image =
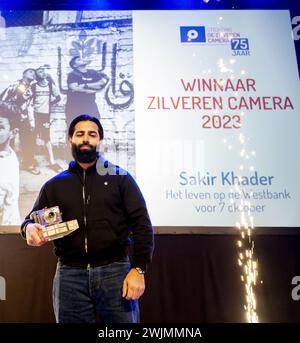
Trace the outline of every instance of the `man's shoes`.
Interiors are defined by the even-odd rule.
[[[57,163],[53,163],[55,164],[50,164],[49,167],[51,169],[57,173],[59,173],[63,171],[64,169]]]

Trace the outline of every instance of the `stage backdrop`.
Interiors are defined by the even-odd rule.
[[[291,32],[289,11],[186,11],[150,12],[134,12],[134,59],[136,122],[137,176],[146,196],[155,226],[232,226],[242,213],[251,213],[257,226],[299,226],[300,183],[298,177],[300,169],[300,161],[292,152],[300,144],[299,85],[296,57]]]
[[[286,226],[299,225],[294,205],[298,202],[297,163],[299,145],[292,126],[299,128],[295,113],[299,108],[298,99],[299,89],[291,31],[300,62],[300,16],[299,5],[293,0],[291,13],[257,11],[254,20],[251,11],[217,12],[180,12],[180,20],[173,12],[147,12],[154,21],[150,21],[143,12],[66,11],[2,12],[0,36],[0,93],[21,79],[24,69],[44,67],[48,82],[52,81],[61,99],[51,107],[50,136],[56,162],[65,168],[70,155],[66,140],[66,106],[69,88],[68,76],[72,71],[70,64],[73,57],[80,56],[89,60],[88,68],[94,70],[104,83],[94,96],[106,133],[103,152],[108,158],[130,170],[140,183],[156,225],[167,217],[174,223],[173,217],[186,224],[178,230],[188,233],[192,231],[188,224],[203,226],[217,223],[220,215],[225,219],[220,225],[233,225],[247,216],[256,224],[266,222],[275,226],[279,223],[268,216],[272,208],[276,208],[271,215],[278,216],[277,207],[286,220],[280,219],[284,226],[284,234],[290,233]],[[245,260],[253,265],[259,256],[259,278],[244,277],[247,270],[237,256],[237,230],[227,230],[235,235],[156,235],[156,252],[146,277],[147,290],[141,302],[142,322],[243,322],[247,320],[245,291],[251,288],[239,279],[257,282],[257,310],[260,322],[295,322],[299,320],[298,288],[292,280],[299,279],[299,236],[276,236],[277,230],[273,227],[255,231],[265,234],[256,236],[254,260],[248,253]],[[51,284],[56,262],[49,245],[42,249],[30,248],[16,235],[0,235],[0,322],[54,322],[51,300]],[[12,169],[0,167],[1,232],[18,232],[16,209],[20,212],[20,220],[29,211],[42,183],[56,172],[50,168],[45,142],[31,127],[24,137],[34,137],[33,150],[27,149],[19,145],[22,124],[17,123],[18,132],[9,130],[6,119],[0,121],[0,146],[10,138],[10,146],[18,155],[10,160],[20,167]],[[283,110],[276,99],[276,109],[240,108],[241,97],[265,97],[272,97],[266,100],[266,105],[273,104],[273,97],[290,98]],[[24,154],[34,157],[42,173],[35,175],[24,166]],[[209,97],[223,98],[215,106],[221,101],[224,108],[212,108]],[[223,1],[198,2],[199,6],[221,6]],[[230,177],[248,175],[248,179],[232,178],[241,185],[228,185]],[[34,99],[30,95],[24,107],[31,113]],[[254,211],[246,213],[245,200],[251,200]],[[7,146],[0,158],[15,156]],[[139,165],[139,160],[154,171],[151,175]],[[157,190],[157,204],[149,197],[154,193],[149,186]],[[246,185],[247,181],[256,183],[256,170],[259,182],[272,184]],[[270,7],[261,2],[251,2],[252,6]],[[281,193],[283,198],[259,198]],[[12,191],[9,176],[19,191]],[[158,218],[159,207],[164,208],[163,216]],[[163,137],[173,138],[173,142],[162,141]],[[160,109],[148,109],[150,100],[154,106]],[[196,109],[184,109],[194,102]],[[157,177],[158,162],[162,171]],[[135,61],[140,54],[145,60]],[[172,233],[176,229],[168,227],[167,231]],[[225,123],[236,127],[224,128]],[[287,202],[292,205],[286,213]],[[162,146],[158,150],[157,138]],[[237,1],[241,9],[243,1]],[[240,78],[239,89],[235,90]],[[223,231],[219,228],[214,233]]]
[[[43,182],[55,175],[59,168],[66,168],[70,157],[66,131],[70,112],[76,112],[78,104],[74,100],[74,83],[83,88],[91,82],[99,82],[88,98],[80,94],[87,113],[93,107],[104,125],[105,137],[101,150],[105,157],[127,169],[136,177],[147,202],[154,226],[211,227],[232,227],[237,222],[247,221],[250,225],[268,227],[300,227],[300,183],[299,179],[300,165],[298,156],[300,119],[299,80],[294,41],[299,39],[299,16],[291,18],[289,11],[227,11],[214,11],[46,11],[34,16],[30,25],[19,22],[15,26],[4,12],[2,19],[8,23],[1,29],[0,52],[0,80],[2,125],[7,132],[1,139],[2,154],[6,161],[1,168],[0,183],[1,224],[15,230],[32,205]],[[88,72],[78,72],[73,63],[77,56]],[[55,167],[51,162],[47,132],[50,138]],[[39,174],[26,162],[30,157],[39,170]],[[27,69],[35,69],[36,75],[28,79]],[[31,139],[31,147],[21,144]],[[5,117],[12,119],[8,128]],[[19,12],[20,17],[26,17],[26,12]],[[45,74],[38,74],[41,68]]]

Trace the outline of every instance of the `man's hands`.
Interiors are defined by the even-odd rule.
[[[33,246],[40,246],[44,245],[47,241],[44,237],[42,231],[42,227],[40,224],[36,223],[28,223],[26,227],[26,240],[28,245]]]
[[[144,276],[143,274],[139,274],[137,270],[133,268],[127,273],[126,278],[125,278],[123,283],[123,287],[122,296],[126,298],[126,300],[133,300],[138,299],[143,295],[145,288],[145,281]]]

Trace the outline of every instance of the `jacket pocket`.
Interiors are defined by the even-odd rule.
[[[87,234],[88,244],[88,252],[92,252],[103,249],[111,248],[119,243],[119,239],[112,227],[109,221],[105,220],[95,220],[88,222],[88,230]]]
[[[79,229],[76,230],[72,233],[60,239],[54,241],[54,244],[56,248],[56,254],[59,256],[64,256],[76,254],[80,253],[84,253],[84,231],[83,227],[84,227],[83,221],[78,220],[79,225]]]

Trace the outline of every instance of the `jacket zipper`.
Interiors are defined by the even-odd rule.
[[[83,183],[82,192],[84,208],[84,216],[85,234],[85,243],[84,241],[85,248],[85,252],[87,255],[88,251],[87,234],[87,226],[86,209],[86,201],[85,184],[86,174],[86,170],[83,170]],[[87,267],[88,270],[90,268],[90,264],[88,264]]]

